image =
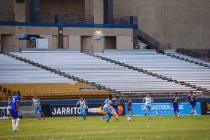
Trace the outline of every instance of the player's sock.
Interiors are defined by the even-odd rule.
[[[37,115],[39,115],[39,119],[41,119],[41,112],[39,110],[39,114]]]
[[[18,117],[16,120],[15,129],[18,130],[19,122],[20,119]]]
[[[118,120],[118,114],[116,112],[115,117],[115,119]]]
[[[14,132],[15,130],[15,119],[12,119],[12,128]]]

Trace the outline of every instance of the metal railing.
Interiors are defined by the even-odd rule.
[[[160,43],[152,37],[148,35],[148,34],[143,31],[139,29],[136,29],[135,32],[135,36],[150,47],[152,49],[156,49],[154,50],[160,51],[161,50],[160,45]]]
[[[131,20],[130,16],[122,16],[124,17],[120,16],[122,17],[114,17],[112,23],[113,24],[131,24]]]
[[[40,16],[40,21],[43,22],[55,22],[59,21],[61,22],[76,23],[86,23],[89,24],[87,23],[91,24],[94,23],[94,17],[92,15],[88,15],[84,16],[79,14],[71,14],[67,13],[63,14],[59,14],[45,13],[41,13]]]
[[[68,13],[61,14],[45,13],[41,13],[40,16],[40,21],[43,22],[54,22],[58,21],[70,23],[81,23],[94,24],[94,16],[92,15],[85,15],[84,17],[84,15]],[[129,16],[118,16],[113,18],[112,23],[108,23],[111,24],[133,24],[132,22],[132,18]]]
[[[14,13],[10,12],[9,12],[0,11],[0,20],[3,21],[11,21],[9,20],[14,21],[15,19]]]

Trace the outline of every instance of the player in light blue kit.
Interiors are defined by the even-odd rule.
[[[88,106],[86,100],[83,99],[85,98],[81,97],[81,99],[77,102],[76,106],[79,106],[80,110],[80,115],[85,121],[86,119]]]
[[[112,114],[111,116],[112,108],[112,96],[111,96],[105,100],[103,107],[103,111],[105,114],[102,118],[108,122],[110,121]]]
[[[13,96],[11,98],[11,110],[12,124],[12,128],[13,132],[14,132],[18,131],[19,123],[19,119],[20,121],[19,116],[19,108],[21,97],[20,91],[16,91],[18,92],[14,92]]]
[[[32,100],[32,105],[36,114],[36,116],[40,121],[41,115],[41,103],[40,99],[35,96]]]
[[[150,119],[150,112],[152,107],[153,101],[153,100],[148,93],[144,99],[143,100],[143,104],[144,102],[146,113],[145,111],[145,116],[149,117]]]
[[[126,98],[126,102],[128,114],[127,120],[130,121],[131,121],[132,115],[133,114],[132,109],[132,100],[130,98]]]

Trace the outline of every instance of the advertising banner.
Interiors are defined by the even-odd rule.
[[[33,107],[31,106],[20,106],[19,115],[22,117],[31,118],[36,117],[36,115]]]
[[[151,110],[150,114],[153,115],[172,115],[174,114],[173,109],[173,108],[170,103],[154,103]],[[134,103],[132,104],[133,116],[141,116],[145,115],[145,107],[143,103]],[[179,108],[180,110],[180,114],[183,115],[189,115],[191,112],[192,108],[190,104],[188,103],[182,103]],[[198,102],[196,105],[196,109],[197,115],[201,115],[201,104]],[[129,114],[128,113],[127,111],[127,107],[125,104],[125,115]]]
[[[54,105],[44,104],[46,105],[42,105],[42,110],[46,117],[60,117],[75,116],[79,116],[80,114],[80,108],[75,105]],[[103,112],[101,104],[88,104],[87,115],[89,116],[93,116],[104,115],[104,112]],[[118,111],[120,115],[123,115],[123,107],[121,107],[123,106],[119,107]]]
[[[42,110],[46,117],[57,117],[74,116],[79,116],[80,114],[80,108],[75,105],[50,105],[46,104],[48,105],[42,105]],[[87,115],[92,116],[101,115],[103,114],[101,105],[93,104],[88,104]]]
[[[209,114],[210,116],[210,103],[207,103],[207,114]]]

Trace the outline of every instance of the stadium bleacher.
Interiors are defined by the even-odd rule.
[[[100,90],[96,89],[93,85],[84,83],[81,83],[65,77],[60,76],[42,69],[20,61],[2,54],[0,54],[0,94],[0,98],[7,98],[7,96],[12,94],[13,91],[21,91],[22,95],[24,99],[28,99],[34,96],[37,96],[41,98],[79,98],[80,96],[87,97],[91,96],[92,97],[105,97],[109,96],[109,92],[108,92],[104,90]]]
[[[197,58],[190,56],[179,53],[173,50],[166,50],[165,53],[166,51],[166,55],[179,59],[187,62],[196,64],[202,66],[203,66],[210,69],[210,62],[204,59]]]
[[[17,56],[23,58],[30,60],[43,65],[49,67],[56,69],[62,72],[76,76],[88,81],[96,83],[102,85],[119,92],[124,95],[130,95],[130,96],[138,94],[143,96],[147,93],[153,93],[157,96],[166,96],[170,93],[178,92],[186,95],[187,91],[188,92],[195,89],[178,84],[157,78],[143,73],[137,72],[121,66],[102,60],[92,56],[77,52],[57,52],[53,52],[44,53],[46,52],[40,52],[10,53]]]
[[[183,81],[187,83],[189,83],[198,87],[201,87],[207,90],[210,90],[210,69],[208,68],[191,63],[180,60],[166,55],[164,55],[157,53],[153,50],[138,51],[134,50],[136,51],[106,51],[105,53],[101,53],[97,54],[97,55],[112,59],[112,60],[116,60],[135,67],[141,68],[150,72],[156,73],[164,76],[170,78],[175,79],[179,81]]]

